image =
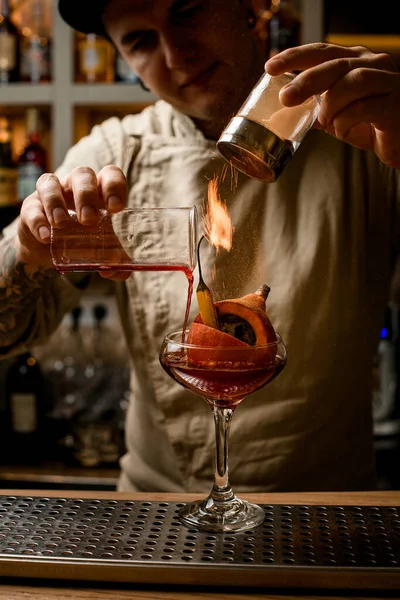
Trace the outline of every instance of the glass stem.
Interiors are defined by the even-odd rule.
[[[214,405],[213,410],[215,427],[216,441],[216,464],[214,482],[210,497],[216,503],[222,502],[226,503],[235,498],[229,481],[228,462],[228,443],[230,427],[233,414],[235,408],[220,408]]]

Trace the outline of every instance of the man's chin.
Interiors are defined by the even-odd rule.
[[[236,113],[240,106],[240,103],[234,103],[230,101],[223,102],[219,99],[211,100],[207,99],[201,103],[198,98],[197,101],[185,106],[177,107],[180,111],[185,113],[196,121],[209,121],[221,124],[221,130],[229,120]]]

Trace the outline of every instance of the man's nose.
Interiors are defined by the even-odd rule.
[[[171,30],[172,31],[164,32],[161,38],[161,45],[163,52],[166,65],[170,69],[178,69],[194,61],[196,57],[196,51],[193,43],[181,30],[179,35],[177,31]]]

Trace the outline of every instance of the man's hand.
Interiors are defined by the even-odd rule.
[[[49,244],[51,227],[62,229],[70,217],[67,213],[69,209],[76,211],[79,222],[85,226],[93,226],[100,220],[100,210],[105,208],[111,213],[117,213],[124,208],[126,201],[126,180],[124,174],[117,166],[110,165],[103,168],[98,175],[91,169],[87,167],[77,167],[62,182],[56,175],[47,173],[41,176],[37,182],[36,191],[24,200],[21,208],[18,232],[17,251],[18,259],[25,263],[45,267],[52,266]],[[129,276],[130,272],[108,272],[99,274],[104,278],[118,280],[126,280]]]
[[[400,75],[392,58],[387,53],[376,54],[363,47],[345,47],[322,43],[313,43],[285,50],[267,61],[265,68],[270,75],[275,76],[287,71],[301,71],[292,83],[284,87],[280,93],[281,102],[286,106],[296,106],[311,96],[319,94],[322,100],[316,126],[323,129],[328,133],[358,148],[374,151],[381,161],[391,167],[400,169]]]

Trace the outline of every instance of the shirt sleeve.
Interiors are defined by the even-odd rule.
[[[23,264],[12,270],[12,274],[7,272],[7,257],[12,250],[14,239],[17,233],[19,217],[3,230],[0,242],[0,256],[3,286],[8,287],[6,293],[12,294],[8,304],[0,314],[0,358],[20,353],[27,349],[44,343],[59,325],[64,316],[78,304],[83,292],[81,286],[82,274],[61,275],[55,272],[45,277],[39,286],[32,275],[27,276]],[[112,118],[93,128],[89,135],[83,138],[68,151],[64,161],[54,173],[61,179],[78,166],[90,166],[96,173],[109,164],[123,165],[125,145],[128,137],[118,118]]]

